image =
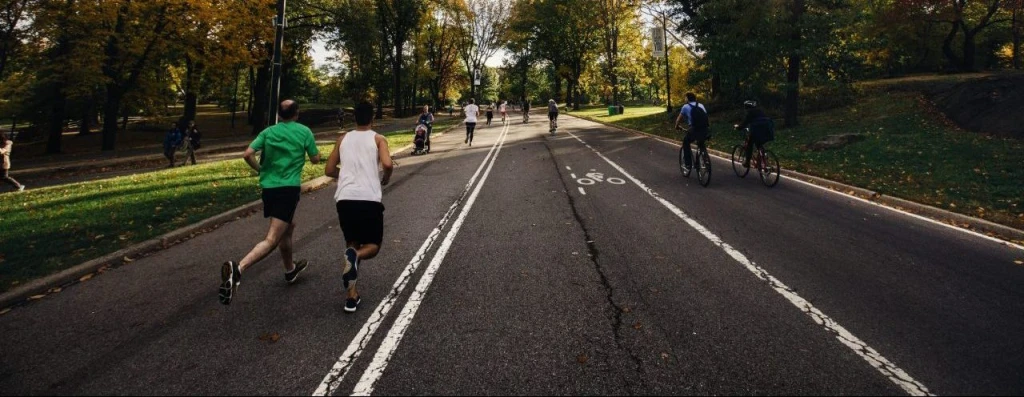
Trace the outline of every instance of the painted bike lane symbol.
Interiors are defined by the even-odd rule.
[[[605,182],[616,185],[621,185],[625,184],[625,180],[621,178],[615,177],[610,177],[606,178],[604,174],[599,172],[592,171],[586,174],[583,178],[579,178],[576,180],[578,184],[586,186],[595,185],[593,184]]]

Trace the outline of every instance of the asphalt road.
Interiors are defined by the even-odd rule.
[[[768,190],[754,177],[736,178],[726,162],[716,160],[709,189],[679,175],[675,146],[564,116],[557,136],[549,137],[540,116],[530,123],[481,127],[471,148],[455,132],[434,141],[434,154],[401,158],[392,184],[385,189],[385,242],[380,256],[361,265],[362,306],[357,314],[344,314],[340,264],[343,246],[332,199],[334,185],[303,196],[297,218],[297,256],[313,263],[296,284],[286,286],[276,254],[246,273],[235,301],[225,308],[216,300],[220,262],[241,257],[265,234],[267,222],[259,215],[239,220],[208,234],[134,262],[0,316],[0,394],[259,394],[263,395],[390,394],[1024,394],[1024,267],[1013,263],[1024,256],[1023,250],[787,179]]]

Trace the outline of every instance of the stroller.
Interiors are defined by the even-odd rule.
[[[414,142],[415,148],[412,154],[415,155],[422,155],[430,152],[430,146],[429,135],[430,125],[422,123],[417,125],[415,132]]]

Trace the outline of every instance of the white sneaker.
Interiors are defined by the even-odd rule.
[[[21,185],[18,190],[20,192],[24,191],[26,187],[25,185]]]

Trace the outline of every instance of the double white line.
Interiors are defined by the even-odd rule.
[[[383,373],[390,358],[394,353],[416,313],[439,268],[487,179],[508,134],[510,123],[505,123],[499,136],[480,165],[467,184],[459,198],[454,201],[437,225],[431,232],[411,260],[386,297],[377,307],[315,391],[314,396],[332,395],[352,369],[355,362],[366,348],[377,330],[396,302],[412,277],[464,199],[465,204],[434,256],[416,287],[386,336],[367,370],[363,373],[354,390],[353,395],[368,395],[372,393],[375,383]]]

